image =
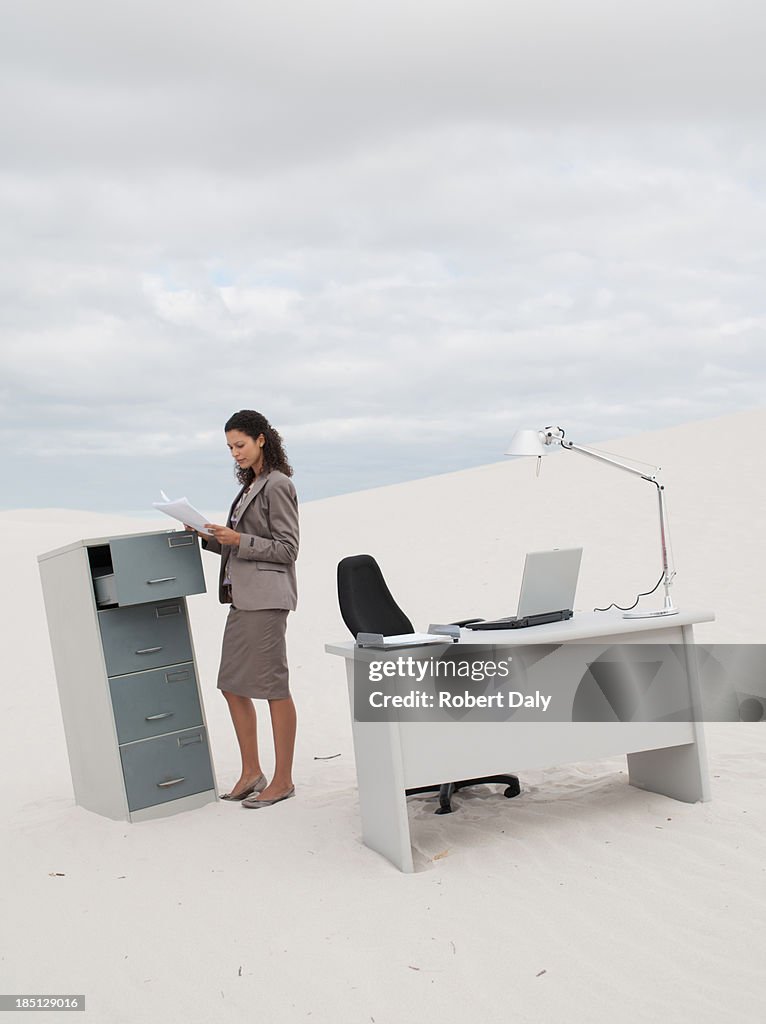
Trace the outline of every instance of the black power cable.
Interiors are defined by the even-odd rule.
[[[594,608],[594,612],[602,612],[607,611],[614,607],[619,610],[626,611],[631,610],[636,607],[639,601],[641,596],[648,596],[652,594],[658,589],[664,578],[664,573],[663,571],[656,585],[649,591],[640,593],[633,604],[626,607],[620,606],[614,602],[605,608]]]

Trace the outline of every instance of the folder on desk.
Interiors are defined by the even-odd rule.
[[[380,634],[360,632],[357,636],[357,647],[365,648],[389,649],[393,648],[422,646],[438,643],[442,644],[454,642],[454,637],[447,635],[441,635],[430,633],[411,633],[387,636]]]

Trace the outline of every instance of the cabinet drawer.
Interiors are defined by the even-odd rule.
[[[165,534],[139,535],[110,541],[109,545],[114,573],[117,602],[121,606],[140,604],[161,599],[206,592],[198,543],[195,535],[179,532]]]
[[[122,744],[202,725],[202,716],[193,662],[111,679],[109,681],[118,742]]]
[[[184,600],[176,600],[122,608],[115,608],[98,611],[98,616],[108,676],[116,676],[174,664],[192,661],[192,650]]]
[[[120,748],[128,804],[130,811],[148,807],[215,788],[214,784],[205,729],[197,728],[182,732],[128,744]]]

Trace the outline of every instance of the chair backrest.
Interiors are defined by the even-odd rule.
[[[337,571],[338,595],[340,610],[345,623],[355,638],[359,632],[380,633],[387,636],[414,632],[412,624],[396,603],[390,592],[377,563],[372,556],[365,554],[346,557],[339,562]]]

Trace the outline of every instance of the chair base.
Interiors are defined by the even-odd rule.
[[[520,783],[517,776],[508,774],[501,774],[436,785],[411,788],[405,791],[407,796],[425,793],[439,793],[439,806],[434,813],[439,814],[452,813],[451,800],[452,795],[460,789],[475,785],[493,783],[506,784],[506,788],[503,795],[510,799],[520,794]]]

